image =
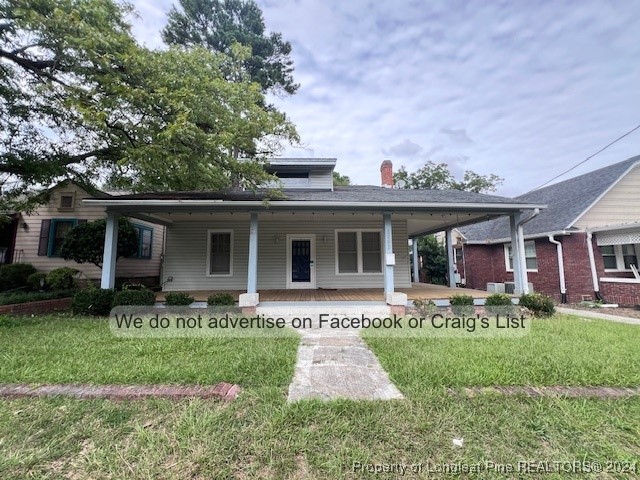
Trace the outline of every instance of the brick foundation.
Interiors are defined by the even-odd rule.
[[[23,303],[19,304],[5,305],[0,306],[0,314],[42,314],[67,310],[71,307],[72,298],[61,298],[59,299],[54,299]]]

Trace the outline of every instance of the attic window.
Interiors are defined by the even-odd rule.
[[[62,193],[60,197],[60,203],[58,208],[60,211],[64,211],[73,210],[74,208],[74,201],[75,195],[72,191],[67,193]]]

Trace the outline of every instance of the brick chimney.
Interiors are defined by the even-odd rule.
[[[394,184],[393,173],[393,166],[391,160],[384,160],[381,165],[380,169],[381,173],[381,186],[388,188],[393,188]]]

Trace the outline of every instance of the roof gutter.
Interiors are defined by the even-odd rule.
[[[509,211],[527,209],[535,209],[546,208],[546,205],[534,204],[486,203],[447,203],[425,202],[374,202],[296,201],[280,200],[267,201],[236,201],[216,199],[200,200],[186,199],[188,200],[178,199],[169,200],[149,199],[138,200],[132,199],[120,199],[116,197],[108,199],[83,199],[84,203],[107,207],[207,207],[218,208],[239,207],[268,209],[291,208],[316,208],[320,207],[337,208],[377,208],[407,210],[419,208],[440,209],[457,209],[465,211],[481,210]]]

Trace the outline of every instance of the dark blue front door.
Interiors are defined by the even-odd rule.
[[[311,280],[311,240],[292,240],[291,245],[291,263],[292,267],[291,276],[291,281],[297,283],[309,283]]]

